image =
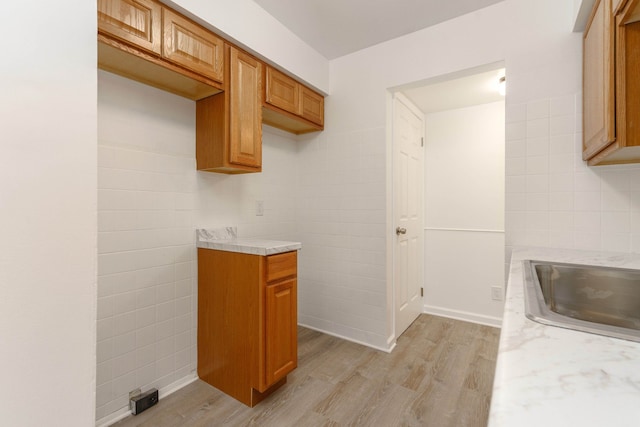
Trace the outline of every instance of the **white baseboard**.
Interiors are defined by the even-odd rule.
[[[497,317],[476,314],[474,313],[448,309],[426,305],[423,305],[423,313],[435,315],[469,322],[479,324],[500,328],[502,324],[502,319]]]
[[[171,394],[190,384],[198,379],[198,377],[195,372],[174,382],[158,390],[159,400],[161,400]],[[96,427],[107,427],[131,415],[131,410],[127,407],[125,407],[96,421]]]
[[[381,351],[389,353],[395,348],[395,341],[387,348],[377,346],[361,341],[357,340],[338,334],[331,332],[312,326],[302,323],[298,323],[298,325],[306,328],[326,334],[332,336],[348,341]]]

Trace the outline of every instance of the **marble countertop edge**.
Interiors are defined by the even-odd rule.
[[[214,229],[197,229],[197,248],[219,250],[264,256],[293,251],[302,249],[301,242],[273,240],[254,238],[241,238],[237,237],[237,231],[236,227],[225,227]]]
[[[512,255],[488,427],[531,427],[543,425],[547,427],[574,425],[599,427],[603,425],[636,426],[640,421],[640,343],[540,324],[525,317],[522,260],[534,260],[640,269],[640,254],[614,253],[558,249],[518,247],[514,249]]]

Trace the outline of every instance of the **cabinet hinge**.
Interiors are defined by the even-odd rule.
[[[421,286],[421,288],[420,293],[422,298],[424,295],[424,290]]]

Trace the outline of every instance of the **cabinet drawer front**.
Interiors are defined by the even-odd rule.
[[[224,42],[212,33],[200,27],[194,23],[163,7],[164,38],[163,57],[173,62],[219,82],[223,82]]]
[[[320,95],[303,86],[302,85],[301,98],[301,102],[300,113],[302,117],[319,125],[323,125],[324,119],[324,98]]]
[[[266,79],[265,102],[285,110],[293,114],[298,114],[299,96],[299,84],[293,79],[274,69],[267,67],[266,72]]]
[[[267,256],[266,282],[270,282],[287,277],[294,276],[297,274],[297,251]]]
[[[98,0],[98,28],[101,33],[110,35],[143,49],[161,55],[161,5],[149,0]]]

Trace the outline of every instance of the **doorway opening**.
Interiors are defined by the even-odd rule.
[[[410,323],[405,312],[409,302],[407,290],[422,289],[419,310],[409,310],[415,317],[422,312],[495,326],[500,326],[504,288],[504,210],[505,152],[504,123],[505,98],[500,89],[506,78],[504,63],[495,63],[464,71],[393,88],[390,112],[391,170],[389,184],[391,189],[389,222],[390,242],[388,246],[392,267],[390,294],[393,300],[393,335],[398,338]],[[398,99],[405,100],[423,116],[423,160],[418,171],[403,171],[407,164],[399,159],[403,154],[396,146],[401,140],[396,110]],[[421,230],[412,246],[397,233],[403,213],[408,205],[419,206]],[[418,183],[405,182],[411,175]],[[415,263],[418,272],[411,271]]]

